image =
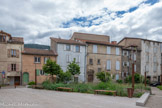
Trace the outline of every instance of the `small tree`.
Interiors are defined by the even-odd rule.
[[[74,60],[68,65],[67,70],[69,72],[73,75],[73,79],[74,79],[74,75],[79,75],[80,73],[80,67],[75,61],[75,57]]]
[[[98,79],[102,82],[106,82],[110,81],[110,74],[107,72],[99,72],[96,74],[97,78]]]
[[[58,75],[58,80],[56,81],[61,82],[62,82],[66,83],[71,80],[71,73],[67,71],[68,72],[65,72],[61,71]]]
[[[57,76],[62,70],[60,66],[60,64],[59,66],[56,62],[49,59],[48,59],[46,64],[44,64],[43,69],[44,72],[51,75],[52,81],[53,83],[54,81],[53,75],[56,75]]]

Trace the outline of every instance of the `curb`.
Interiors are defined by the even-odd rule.
[[[148,99],[150,95],[150,93],[149,92],[145,92],[136,102],[136,106],[144,106]]]

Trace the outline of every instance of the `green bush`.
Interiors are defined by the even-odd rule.
[[[134,75],[134,79],[135,83],[139,83],[143,82],[143,78],[144,80],[143,76],[139,75],[141,74],[135,73]],[[125,80],[125,83],[132,83],[132,75],[128,76],[127,76]]]
[[[162,89],[162,84],[161,86],[157,86],[157,89],[158,87],[161,91]]]
[[[66,71],[68,72],[65,72],[61,71],[58,75],[57,82],[61,82],[66,83],[71,80],[72,76],[70,72]]]
[[[117,80],[116,82],[120,84],[124,83],[123,82],[122,80]]]
[[[32,81],[27,84],[29,85],[35,85],[35,83],[36,82]]]
[[[107,72],[99,72],[96,74],[97,78],[98,79],[102,82],[106,82],[110,81],[110,74]]]

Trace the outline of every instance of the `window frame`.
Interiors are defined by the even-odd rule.
[[[41,63],[41,57],[35,56],[34,59],[34,63]],[[39,61],[38,62],[38,60],[39,60]]]
[[[75,47],[75,51],[78,52],[80,52],[80,46],[81,45],[76,45]],[[79,49],[79,50],[77,50],[77,46]]]
[[[71,45],[67,44],[66,45],[66,51],[70,51],[71,49]],[[69,45],[69,50],[68,48]]]

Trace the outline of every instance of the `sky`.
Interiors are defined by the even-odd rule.
[[[11,34],[12,36],[23,37],[25,43],[30,43],[50,45],[50,37],[54,37],[58,38],[59,37],[65,39],[70,39],[70,38],[74,32],[78,32],[96,34],[107,35],[111,37],[111,41],[119,41],[125,37],[133,37],[149,39],[155,40],[162,41],[162,0],[0,0],[0,29],[6,32]]]

